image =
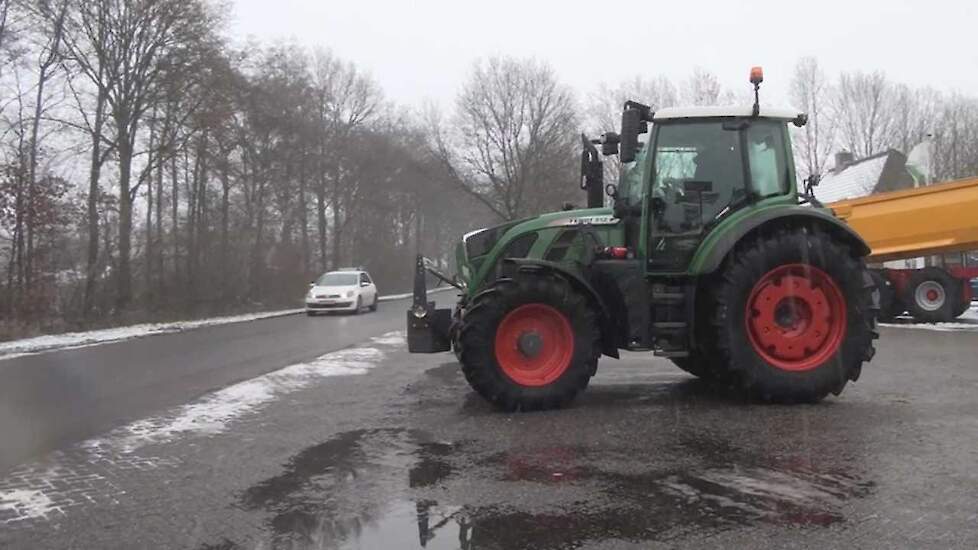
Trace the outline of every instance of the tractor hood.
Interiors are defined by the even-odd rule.
[[[609,226],[617,224],[619,220],[613,216],[611,208],[593,208],[554,212],[501,224],[470,232],[464,236],[456,251],[456,258],[462,277],[467,281],[478,271],[484,261],[491,256],[494,249],[501,239],[509,240],[506,234],[520,235],[544,229],[582,225],[599,226]]]
[[[613,216],[612,208],[589,208],[555,212],[509,222],[486,228],[473,231],[463,236],[462,244],[466,258],[471,259],[480,257],[490,252],[501,237],[511,229],[524,225],[532,225],[535,229],[545,227],[556,227],[582,225],[615,225],[619,220]]]

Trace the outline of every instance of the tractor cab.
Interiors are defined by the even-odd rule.
[[[652,125],[648,140],[635,155],[631,166],[624,172],[618,188],[612,190],[616,213],[621,215],[627,228],[626,244],[647,260],[649,273],[677,273],[686,272],[695,253],[710,229],[745,207],[797,202],[790,144],[786,123],[799,121],[798,112],[781,109],[764,109],[754,116],[750,107],[740,108],[697,107],[664,109],[650,115]]]
[[[614,205],[614,214],[624,222],[626,245],[634,255],[647,261],[647,272],[654,274],[685,273],[704,239],[719,223],[749,206],[757,207],[778,204],[798,204],[787,122],[802,127],[807,121],[807,116],[794,110],[760,106],[757,92],[763,77],[756,67],[750,76],[756,90],[754,106],[668,108],[653,112],[651,107],[632,101],[625,102],[620,134],[609,132],[598,140],[605,155],[618,154],[624,166],[618,186],[607,186]],[[591,164],[582,163],[582,179],[586,188],[601,186],[588,175],[598,173],[601,162],[597,155],[584,154]],[[640,142],[642,134],[649,138]]]

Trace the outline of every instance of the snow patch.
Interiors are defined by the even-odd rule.
[[[142,324],[108,329],[43,336],[0,343],[0,360],[8,359],[55,350],[72,349],[110,343],[145,336],[178,332],[204,327],[251,321],[301,313],[304,309],[292,309],[188,321]]]
[[[902,316],[897,318],[897,322],[885,323],[880,323],[880,326],[888,327],[912,329],[919,329],[944,332],[978,332],[978,304],[973,303],[972,307],[954,321],[950,322],[934,323],[924,323],[916,322],[911,316]]]
[[[402,346],[406,344],[406,335],[404,331],[393,331],[380,336],[372,338],[371,342],[378,345],[398,346]]]
[[[231,423],[245,415],[254,412],[268,403],[286,394],[305,388],[325,377],[361,375],[377,365],[385,356],[384,352],[374,347],[362,347],[342,350],[326,354],[306,363],[298,363],[214,392],[193,403],[183,406],[170,413],[141,420],[112,431],[104,437],[87,441],[82,445],[95,454],[116,453],[130,453],[146,445],[164,443],[189,435],[212,435],[224,432]],[[388,339],[393,342],[397,334],[392,332]]]
[[[0,512],[5,510],[14,512],[18,515],[11,519],[5,520],[3,523],[43,517],[53,511],[58,510],[54,505],[50,497],[41,491],[29,489],[14,489],[0,492]]]

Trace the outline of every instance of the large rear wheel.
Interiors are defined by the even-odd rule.
[[[717,310],[712,326],[718,354],[726,365],[732,382],[763,400],[786,402],[816,402],[830,393],[839,394],[848,381],[858,379],[863,362],[871,359],[874,353],[872,340],[877,337],[874,293],[876,287],[862,259],[826,234],[812,228],[778,230],[772,234],[759,236],[737,248],[736,253],[729,258],[714,290]]]
[[[514,279],[500,279],[474,298],[461,320],[459,331],[459,354],[463,372],[471,387],[484,398],[503,410],[535,410],[555,408],[566,404],[585,388],[595,371],[600,350],[597,318],[587,299],[562,278],[556,275],[521,273]]]

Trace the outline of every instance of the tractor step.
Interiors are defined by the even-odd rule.
[[[685,293],[681,292],[652,292],[652,304],[672,304],[681,302],[685,300]]]
[[[689,357],[690,353],[686,350],[657,350],[652,354],[657,357],[674,358],[684,358]]]

